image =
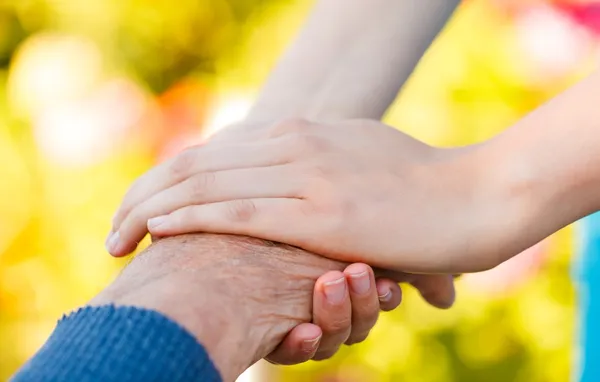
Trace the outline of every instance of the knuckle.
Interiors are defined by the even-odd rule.
[[[359,321],[352,326],[357,327],[358,332],[367,331],[373,328],[378,320],[379,314],[379,305],[377,301],[377,304],[369,304],[369,307],[365,308],[363,312],[357,314],[359,317],[357,321]]]
[[[332,220],[335,222],[342,225],[350,219],[355,219],[355,213],[357,210],[357,205],[355,201],[349,199],[342,195],[338,195],[332,192],[331,197],[328,204],[329,207],[327,212],[331,215],[338,218]]]
[[[132,208],[128,203],[124,202],[123,203],[115,215],[112,221],[112,225],[113,229],[118,229],[123,223],[129,214],[131,212]]]
[[[332,174],[332,170],[327,164],[319,163],[314,163],[311,167],[310,171],[311,173],[311,177],[315,179],[317,179],[328,180]],[[331,187],[332,186],[330,182],[325,182]]]
[[[328,179],[324,176],[319,175],[320,170],[316,170],[310,169],[311,174],[304,178],[306,183],[303,185],[307,188],[306,192],[320,201],[324,204],[328,206],[334,201],[333,192],[334,194],[334,187],[331,183],[330,179]]]
[[[242,222],[246,222],[251,220],[256,215],[257,209],[255,203],[251,200],[244,199],[242,200],[236,200],[228,203],[228,216],[231,221]]]
[[[324,231],[337,235],[343,235],[336,239],[342,239],[347,232],[349,219],[353,219],[357,218],[352,214],[353,209],[350,204],[347,203],[342,200],[333,192],[321,191],[320,202],[315,208],[319,214],[323,217],[322,224]]]
[[[292,137],[294,144],[303,154],[310,153],[316,154],[326,152],[330,147],[327,140],[325,138],[313,133],[309,131],[303,130],[305,131],[298,132],[292,135]]]
[[[185,222],[189,222],[193,221],[195,216],[194,212],[194,208],[191,206],[187,206],[176,211],[171,214],[171,218],[174,224],[179,225]]]
[[[301,132],[305,130],[311,126],[310,122],[305,119],[301,118],[286,118],[274,124],[272,131],[272,136],[274,137],[286,134],[293,133]]]
[[[347,345],[351,345],[355,344],[360,343],[366,340],[369,334],[369,332],[361,332],[363,333],[353,334],[351,335],[349,339],[344,343]]]
[[[301,166],[303,166],[303,171],[307,176],[308,179],[317,179],[324,180],[324,183],[329,185],[329,189],[332,191],[341,188],[335,185],[348,180],[345,173],[346,171],[343,166],[340,166],[340,162],[334,155],[326,154],[312,156],[310,160],[303,161]],[[335,182],[331,181],[334,179],[338,180]],[[317,141],[322,138],[317,137]]]
[[[144,205],[140,205],[135,208],[131,210],[128,216],[128,218],[124,223],[124,224],[137,222],[143,219],[144,215]]]
[[[286,141],[296,154],[297,155],[304,155],[307,153],[319,153],[327,150],[332,147],[326,137],[319,133],[319,131],[314,125],[307,121],[302,119],[292,119],[280,122],[274,125],[270,132],[270,138],[285,137]]]
[[[131,231],[135,227],[143,225],[145,226],[146,222],[146,215],[142,207],[134,208],[123,222],[120,229],[123,233],[127,233]]]
[[[194,175],[190,180],[190,189],[191,195],[193,199],[198,200],[205,196],[208,191],[212,188],[216,180],[214,172],[205,172],[198,174]]]
[[[350,333],[350,329],[352,324],[350,314],[346,317],[338,317],[327,322],[322,326],[322,330],[329,335],[340,335],[347,333],[348,336]]]
[[[327,205],[332,204],[336,199],[339,187],[334,182],[334,171],[328,164],[312,162],[310,163],[302,164],[297,172],[301,174],[307,192],[322,201]]]
[[[331,204],[332,204],[332,211],[338,218],[336,221],[339,227],[345,226],[350,219],[356,219],[358,214],[358,202],[352,199],[345,196],[339,195],[333,195],[334,199]]]
[[[197,156],[197,152],[196,147],[192,147],[185,150],[176,156],[173,160],[169,167],[169,172],[171,177],[176,181],[184,179],[189,175]]]
[[[319,233],[320,237],[325,238],[329,241],[339,242],[348,240],[348,222],[355,218],[356,204],[344,201],[344,197],[336,190],[329,180],[322,178],[311,178],[304,186],[302,193],[311,202],[301,205],[300,212],[305,216],[313,218],[319,216]]]

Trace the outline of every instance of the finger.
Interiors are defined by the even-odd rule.
[[[301,185],[298,178],[293,176],[293,172],[285,166],[260,167],[259,168],[223,171],[212,173],[201,173],[156,194],[134,208],[125,219],[118,230],[118,240],[110,243],[108,250],[114,256],[123,256],[134,250],[137,244],[147,233],[147,223],[150,218],[165,215],[187,206],[241,199],[260,198],[292,198],[300,195]],[[188,230],[184,233],[195,232],[192,230]]]
[[[348,288],[345,276],[342,272],[336,271],[331,271],[320,277],[317,281],[315,285],[313,301],[313,322],[321,328],[323,335],[319,348],[312,359],[317,360],[322,360],[327,359],[334,355],[342,344],[347,340],[351,332],[352,314],[352,310]]]
[[[454,277],[451,275],[415,275],[415,279],[411,283],[419,292],[424,299],[426,301],[433,306],[443,309],[449,308],[454,304],[455,298]]]
[[[426,301],[432,305],[439,308],[446,309],[452,306],[455,300],[454,275],[436,275],[414,274],[407,273],[376,268],[375,271],[377,277],[384,277],[400,283],[404,282],[412,284],[419,292]]]
[[[291,365],[305,362],[312,359],[319,346],[320,341],[322,337],[322,330],[316,325],[308,323],[304,323],[297,326],[289,332],[282,342],[278,345],[276,349],[267,356],[266,360],[272,363],[283,365]]]
[[[399,306],[402,300],[402,290],[397,283],[390,279],[383,278],[376,280],[376,285],[380,307],[381,311],[389,311],[393,310]]]
[[[132,209],[140,203],[153,195],[186,179],[195,174],[256,167],[265,167],[285,163],[290,161],[291,148],[285,142],[285,137],[257,142],[245,143],[238,143],[208,144],[192,147],[172,158],[155,167],[140,177],[133,185],[127,193],[113,220],[113,231],[117,231],[123,221]]]
[[[349,288],[352,310],[352,330],[349,338],[345,343],[348,345],[364,341],[367,337],[370,331],[376,323],[378,318],[380,305],[375,284],[375,278],[372,270],[368,265],[360,263],[356,263],[348,266],[344,271]]]
[[[264,199],[242,199],[209,204],[184,207],[168,215],[151,219],[148,223],[148,229],[155,236],[172,236],[187,232],[206,232],[242,235],[282,242],[292,245],[300,246],[305,242],[304,238],[310,238],[318,228],[311,222],[303,211],[305,200],[289,198],[285,199],[279,198]]]

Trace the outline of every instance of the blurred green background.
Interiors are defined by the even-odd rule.
[[[60,315],[84,303],[111,280],[124,263],[106,255],[103,244],[114,211],[129,184],[146,169],[219,128],[243,117],[275,61],[309,12],[313,1],[243,0],[93,0],[0,0],[0,380],[5,380],[44,342]],[[402,308],[383,316],[367,342],[344,350],[332,360],[278,370],[257,380],[340,382],[349,381],[566,381],[573,371],[575,358],[575,299],[569,272],[572,249],[570,228],[565,230],[497,269],[461,279],[457,306],[449,311],[438,311],[425,305],[413,291],[407,291]],[[473,143],[492,136],[588,72],[597,56],[598,4],[589,1],[495,0],[466,0],[446,29],[435,43],[386,117],[387,122],[431,144],[452,145]]]

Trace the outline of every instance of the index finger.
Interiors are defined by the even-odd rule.
[[[292,153],[288,145],[282,144],[283,138],[279,139],[275,138],[262,142],[239,143],[239,142],[210,145],[194,146],[185,150],[176,156],[156,166],[144,174],[136,181],[126,194],[113,220],[113,231],[117,230],[131,211],[139,204],[157,193],[183,181],[195,174],[246,168],[271,166],[285,163],[290,161]]]

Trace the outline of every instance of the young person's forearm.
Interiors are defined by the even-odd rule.
[[[480,168],[484,172],[492,174],[491,187],[502,190],[502,197],[518,201],[515,205],[514,228],[522,231],[517,235],[525,240],[524,246],[531,245],[563,227],[600,209],[600,71],[590,76],[526,116],[503,134],[480,146],[477,153],[480,157],[479,163],[486,168]]]
[[[249,120],[258,121],[296,117],[330,120],[354,118],[381,118],[433,40],[445,24],[460,0],[319,0],[311,16],[295,41],[288,50],[270,76],[255,106],[250,113]]]

